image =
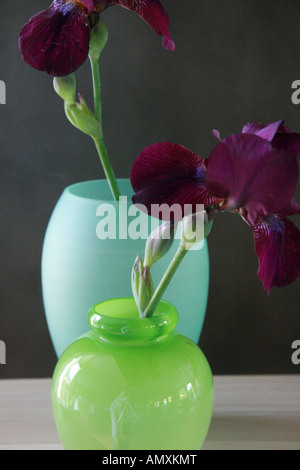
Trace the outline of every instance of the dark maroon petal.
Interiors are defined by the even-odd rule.
[[[260,224],[254,227],[255,250],[259,259],[260,267],[257,275],[262,282],[266,291],[270,292],[271,286],[284,287],[294,282],[300,276],[300,233],[296,226],[288,219],[284,217],[270,216],[263,220]]]
[[[245,134],[254,134],[262,138],[271,142],[278,131],[279,127],[283,125],[283,120],[266,125],[258,123],[248,123],[248,124],[244,126],[242,133]]]
[[[223,209],[242,209],[246,212],[248,220],[252,225],[256,225],[260,218],[268,214],[285,214],[285,210],[290,207],[296,189],[298,173],[297,161],[292,154],[273,148],[268,141],[251,134],[237,134],[228,138],[216,146],[209,158],[207,172],[207,187],[209,194],[221,198],[227,198]]]
[[[300,153],[300,134],[293,132],[289,132],[291,133],[277,133],[274,138],[272,142],[273,147],[284,150],[291,153],[296,157],[298,157]]]
[[[254,123],[250,123],[243,127],[243,133],[254,134],[271,142],[273,147],[284,150],[291,153],[295,156],[298,156],[300,153],[300,134],[294,132],[284,125],[283,121],[279,121],[268,125]]]
[[[182,209],[182,214],[185,205],[190,204],[195,209],[197,204],[204,204],[206,207],[217,202],[215,198],[209,196],[206,189],[205,178],[206,168],[207,162],[189,150],[182,146],[170,143],[158,143],[146,148],[139,156],[132,167],[131,176],[131,181],[135,194],[133,201],[136,204],[142,204],[146,206],[149,214],[156,215],[151,209],[152,204],[160,205],[165,204],[171,206],[178,203]]]
[[[159,35],[163,36],[163,46],[166,50],[173,51],[175,50],[175,44],[170,34],[169,29],[169,15],[158,0],[111,0],[110,3],[113,4],[118,4],[125,8],[133,11],[140,15],[142,19],[148,23],[154,30]]]
[[[41,71],[45,71],[49,74],[57,77],[67,75],[73,72],[81,66],[87,58],[89,50],[90,30],[87,20],[90,4],[85,0],[85,3],[79,2],[67,2],[64,0],[55,0],[48,9],[39,13],[30,19],[29,23],[24,26],[20,34],[19,45],[23,59],[31,66]]]
[[[290,134],[288,133],[292,133],[295,131],[293,131],[284,124],[284,121],[282,121],[282,123],[279,128],[278,131],[278,133],[286,134],[286,133]]]
[[[286,150],[291,153],[296,157],[300,155],[300,134],[293,131],[283,124],[279,128],[277,133],[272,141],[272,145],[277,148]]]
[[[300,208],[295,198],[296,197],[293,197],[289,205],[286,206],[283,211],[279,212],[278,211],[278,215],[289,216],[297,214],[300,214]]]

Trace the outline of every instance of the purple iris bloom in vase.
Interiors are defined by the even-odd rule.
[[[183,207],[187,204],[204,204],[205,208],[219,212],[229,211],[238,213],[254,232],[255,250],[259,260],[258,276],[267,292],[274,286],[283,287],[295,281],[300,274],[300,233],[295,224],[287,217],[300,213],[300,209],[294,198],[298,177],[298,164],[297,159],[300,149],[300,136],[286,128],[280,122],[264,126],[247,124],[241,134],[233,135],[221,141],[214,149],[208,159],[204,159],[182,146],[170,143],[155,144],[145,149],[134,163],[131,174],[131,180],[135,195],[132,202],[144,205],[151,214],[151,204],[179,204]]]
[[[118,5],[136,13],[153,28],[155,32],[163,37],[163,47],[168,50],[175,50],[175,45],[169,31],[169,15],[158,0],[54,0],[49,8],[34,15],[22,29],[20,34],[19,45],[23,59],[34,68],[57,77],[71,74],[83,64],[88,56],[92,17],[96,16],[110,6]]]

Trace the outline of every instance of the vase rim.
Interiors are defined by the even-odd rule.
[[[98,336],[108,341],[135,342],[158,341],[170,333],[176,328],[178,321],[178,313],[175,307],[170,302],[161,300],[153,316],[149,318],[140,318],[139,313],[134,298],[129,297],[127,298],[120,298],[108,300],[97,304],[91,307],[88,317],[88,321],[91,328]]]
[[[100,203],[102,202],[119,205],[119,202],[114,200],[107,179],[92,179],[90,180],[84,180],[70,185],[65,188],[64,192],[72,197],[76,197],[82,200],[87,201]],[[129,178],[118,178],[117,181],[119,185],[121,193],[121,196],[125,196],[131,199],[134,193],[132,188],[131,183]]]

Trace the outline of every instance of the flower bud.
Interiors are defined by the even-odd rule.
[[[181,247],[188,251],[188,250],[192,249],[195,245],[203,241],[209,234],[211,230],[213,223],[212,221],[209,221],[208,213],[204,210],[195,214],[191,214],[183,218],[182,223],[182,232]]]
[[[152,278],[149,267],[144,267],[143,261],[138,254],[132,270],[132,289],[136,304],[138,308],[139,312],[141,318],[144,318],[144,314],[153,296],[154,292],[154,287]]]
[[[144,264],[149,268],[168,252],[171,248],[173,244],[176,232],[177,226],[174,222],[166,222],[157,227],[150,235],[147,240],[145,250],[145,259]]]
[[[99,59],[100,55],[106,44],[108,39],[108,32],[106,27],[103,21],[99,18],[99,20],[95,26],[91,29],[90,41],[89,52],[89,56],[92,61],[97,60]]]
[[[55,77],[53,81],[53,85],[56,92],[64,101],[70,105],[74,105],[75,103],[76,91],[76,79],[75,74],[71,74],[71,75],[60,77]]]
[[[84,100],[80,94],[79,96],[80,102],[75,104],[71,105],[65,102],[65,112],[70,122],[77,128],[84,133],[90,135],[93,139],[102,138],[102,130],[101,125],[89,108]]]

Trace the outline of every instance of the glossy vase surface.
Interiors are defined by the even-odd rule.
[[[45,235],[42,257],[42,287],[45,312],[49,330],[58,358],[69,344],[88,329],[87,313],[93,304],[109,299],[132,296],[131,285],[131,270],[137,255],[144,256],[146,238],[130,239],[132,226],[136,227],[136,214],[126,216],[126,204],[122,204],[122,211],[120,204],[111,200],[110,191],[106,180],[96,180],[75,184],[65,189],[54,210]],[[177,330],[197,343],[202,330],[207,305],[209,282],[209,259],[206,241],[202,250],[189,253],[176,274],[164,297],[168,301],[176,305],[180,318]],[[99,239],[98,226],[112,210],[116,212],[116,238]],[[169,253],[151,268],[155,285],[159,283],[178,247],[178,239]],[[127,197],[128,209],[131,205],[132,190],[129,180],[119,180],[122,196]],[[149,234],[151,231],[151,218],[141,213],[139,217],[149,220]],[[132,205],[133,212],[137,209]]]
[[[58,432],[65,449],[70,450],[197,450],[201,449],[209,428],[213,411],[214,389],[213,379],[210,367],[201,349],[189,339],[175,331],[179,315],[172,304],[162,300],[152,318],[140,319],[133,298],[126,298],[103,302],[91,308],[89,315],[90,330],[70,345],[60,358],[54,373],[52,384],[52,400],[54,416]]]

